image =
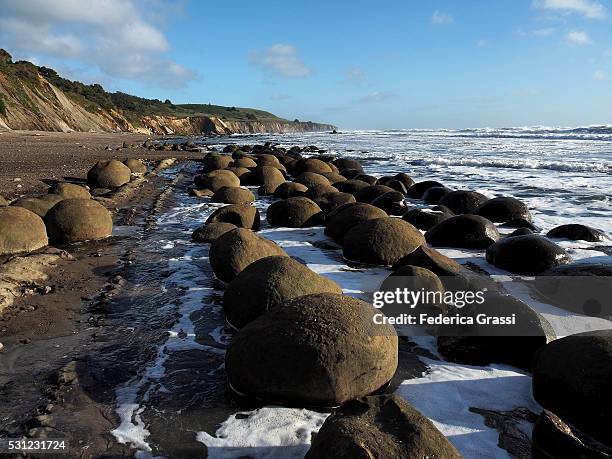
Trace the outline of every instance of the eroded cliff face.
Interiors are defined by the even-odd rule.
[[[72,99],[39,74],[37,84],[30,85],[10,80],[0,71],[0,98],[3,102],[4,109],[0,111],[0,129],[9,130],[24,130],[98,132],[134,132],[146,134],[222,134],[245,133],[281,133],[335,130],[333,125],[305,122],[293,122],[278,120],[264,120],[242,121],[224,120],[211,116],[176,117],[170,116],[139,116],[132,113],[128,114],[115,110],[100,110],[90,111]]]

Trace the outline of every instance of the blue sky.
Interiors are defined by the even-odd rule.
[[[128,0],[0,0],[0,44],[15,56],[53,67],[69,78],[101,83],[108,89],[181,103],[198,102],[262,108],[291,119],[331,122],[343,128],[370,129],[544,125],[580,125],[612,123],[612,4],[609,0],[415,1],[326,1],[295,2]]]

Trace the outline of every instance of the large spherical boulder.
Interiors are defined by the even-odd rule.
[[[252,158],[248,157],[242,157],[234,160],[231,164],[232,167],[237,167],[250,169],[252,168],[256,168],[258,165],[256,161]]]
[[[69,198],[90,199],[91,195],[85,187],[78,185],[70,183],[63,182],[59,182],[54,185],[49,189],[49,193],[58,195],[66,199]]]
[[[333,161],[333,164],[341,171],[345,169],[351,169],[356,170],[363,173],[363,168],[360,162],[356,160],[345,158],[338,158]]]
[[[291,197],[302,196],[309,189],[304,185],[299,183],[291,182],[284,182],[276,188],[274,192],[274,196],[282,199],[286,199]]]
[[[590,436],[610,447],[612,443],[610,428],[612,424],[612,330],[602,330],[571,335],[549,343],[538,352],[534,360],[533,373],[533,396],[542,406],[558,415],[563,419]]]
[[[457,215],[471,213],[479,206],[489,199],[487,196],[477,192],[462,190],[458,190],[445,194],[438,202],[438,204],[443,205],[449,208]]]
[[[131,159],[126,159],[123,163],[128,167],[133,174],[142,174],[146,173],[148,169],[146,165],[142,160],[130,158]]]
[[[427,231],[440,222],[452,217],[455,215],[440,211],[434,211],[430,209],[411,209],[402,216],[402,219],[410,223],[417,228],[421,230]]]
[[[338,182],[342,182],[348,180],[343,176],[337,173],[332,172],[328,173],[320,174],[327,178],[332,185],[333,185]]]
[[[203,161],[202,172],[207,173],[217,170],[221,170],[227,168],[233,161],[232,157],[228,155],[209,154],[205,157]]]
[[[15,206],[4,206],[0,208],[0,255],[7,255],[33,251],[42,248],[48,244],[48,239],[45,225],[41,217],[33,212],[24,208]]]
[[[56,194],[49,194],[36,197],[27,197],[18,199],[11,204],[11,206],[25,208],[37,214],[43,219],[49,210],[58,203],[65,199],[63,196]]]
[[[362,398],[348,402],[327,418],[314,439],[305,459],[422,458],[459,459],[463,457],[430,420],[397,395],[381,395]]]
[[[87,177],[88,182],[94,187],[99,188],[117,188],[129,182],[131,177],[131,169],[118,160],[110,160],[108,161],[100,161],[93,166],[88,172]]]
[[[233,338],[226,353],[226,372],[233,391],[271,403],[307,406],[335,407],[355,398],[370,394],[385,385],[394,375],[398,360],[398,338],[393,326],[376,324],[373,317],[379,312],[370,305],[357,299],[339,294],[323,293],[298,297],[286,303],[282,307],[274,308],[242,328]]]
[[[500,236],[496,227],[488,220],[482,217],[473,215],[457,215],[444,220],[432,227],[425,235],[427,242],[435,247],[447,247],[477,249],[485,249],[499,240]]]
[[[272,166],[261,166],[254,171],[257,178],[257,181],[260,186],[258,190],[258,194],[263,195],[272,195],[281,184],[285,182],[285,178],[280,170]]]
[[[76,242],[92,240],[97,240],[109,237],[112,233],[113,222],[111,213],[102,205],[96,201],[89,199],[67,199],[60,202],[50,209],[45,218],[45,222],[50,240],[73,243],[71,242]]]
[[[286,227],[297,228],[315,226],[323,223],[324,215],[320,207],[313,201],[305,197],[294,197],[275,202],[268,207],[267,214],[267,219],[270,225],[274,227]]]
[[[356,202],[354,196],[348,193],[336,192],[326,193],[316,200],[317,203],[324,212],[327,213],[337,208],[342,205]]]
[[[349,229],[345,235],[342,244],[344,257],[348,260],[378,265],[392,265],[405,256],[411,253],[426,242],[423,235],[412,225],[398,218],[386,217],[366,221],[358,224]]]
[[[383,185],[393,189],[394,190],[406,195],[407,189],[403,182],[399,180],[392,176],[383,176],[377,180],[376,185]]]
[[[431,204],[438,204],[441,199],[452,191],[454,191],[446,187],[430,187],[423,193],[422,198],[426,203]]]
[[[318,185],[331,185],[328,179],[322,175],[317,173],[311,172],[304,172],[297,176],[294,180],[294,182],[303,184],[309,189],[314,187]]]
[[[334,186],[339,190],[337,191],[348,193],[354,195],[364,188],[370,186],[368,183],[363,181],[354,179],[350,179],[342,182],[335,183]]]
[[[225,170],[229,171],[233,173],[240,179],[241,179],[241,184],[243,184],[243,180],[242,182],[243,176],[246,180],[247,177],[252,175],[252,173],[249,169],[242,167],[235,167],[231,166],[225,169]]]
[[[485,201],[472,211],[473,213],[484,217],[495,223],[502,223],[518,219],[524,219],[531,222],[532,217],[526,204],[516,198],[510,197],[497,197]]]
[[[266,166],[273,167],[277,169],[281,169],[282,165],[277,157],[271,154],[261,154],[256,157],[256,161],[258,166]]]
[[[388,214],[381,209],[366,203],[357,203],[353,204],[348,204],[343,207],[338,207],[334,212],[329,214],[326,223],[325,234],[338,241],[342,241],[343,237],[352,227],[365,221],[379,218],[388,217]]]
[[[404,194],[398,191],[391,191],[382,194],[371,201],[371,204],[382,209],[390,215],[398,216],[402,215],[406,212],[407,206],[404,199]]]
[[[212,243],[219,237],[227,232],[237,228],[237,226],[231,223],[221,222],[214,222],[207,224],[203,225],[196,229],[192,234],[192,239],[194,242],[207,243]]]
[[[247,189],[238,187],[222,187],[216,192],[214,194],[211,199],[213,202],[231,204],[247,204],[253,202],[255,199],[255,197],[251,191]]]
[[[260,217],[259,210],[255,207],[248,204],[234,204],[222,207],[214,211],[207,219],[205,223],[207,224],[215,222],[220,222],[231,223],[237,226],[237,227],[249,229],[256,231],[260,229]]]
[[[386,193],[394,191],[392,188],[382,185],[370,185],[359,190],[355,193],[355,197],[358,202],[362,202],[371,203],[373,200]]]
[[[571,258],[564,249],[553,242],[539,235],[523,235],[503,239],[487,248],[486,255],[486,261],[499,268],[513,273],[527,275],[536,275],[550,268],[564,264],[569,263]]]
[[[414,251],[401,259],[392,267],[397,270],[407,265],[422,267],[427,269],[441,277],[450,277],[458,275],[465,269],[458,263],[454,260],[442,254],[436,250],[425,245],[423,245]]]
[[[240,179],[231,171],[219,169],[221,170],[214,170],[202,175],[197,175],[194,179],[195,185],[200,189],[209,189],[214,192],[216,192],[223,187],[240,187]]]
[[[270,256],[258,260],[250,264],[231,281],[226,290],[223,300],[223,307],[228,323],[237,329],[241,328],[274,307],[282,307],[288,301],[301,296],[316,293],[342,293],[341,287],[331,280],[314,272],[292,258],[281,256]]]
[[[320,184],[308,189],[304,194],[304,196],[315,201],[321,198],[324,194],[339,192],[336,188],[330,185],[326,184]]]
[[[261,237],[248,229],[238,228],[227,232],[218,237],[211,245],[209,256],[210,261],[213,271],[218,279],[225,282],[231,282],[242,270],[255,261],[268,256],[288,256],[283,249],[270,240]]]
[[[413,198],[422,198],[423,194],[430,188],[435,187],[444,187],[444,185],[439,182],[431,180],[426,181],[418,182],[413,185],[409,188],[407,192],[407,196]]]
[[[360,174],[355,177],[354,176],[354,180],[360,180],[370,185],[374,185],[378,183],[378,178],[374,176],[366,174]]]
[[[581,224],[565,224],[551,229],[547,234],[548,237],[555,238],[564,238],[572,240],[582,240],[590,242],[598,242],[606,240],[606,236],[603,231]]]
[[[325,162],[318,159],[310,158],[305,159],[300,159],[295,166],[294,171],[295,174],[301,174],[305,172],[311,172],[319,174],[331,172],[334,172],[330,166],[330,165]]]
[[[401,182],[404,186],[406,190],[410,189],[415,183],[413,179],[406,173],[398,173],[393,177],[397,180]]]

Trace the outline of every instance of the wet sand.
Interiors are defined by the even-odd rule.
[[[70,178],[84,179],[88,171],[97,160],[135,158],[140,159],[159,160],[172,156],[178,158],[192,157],[193,153],[177,151],[173,152],[150,150],[141,146],[137,148],[121,148],[124,142],[141,145],[146,139],[161,140],[167,138],[126,133],[92,133],[74,132],[70,133],[29,131],[0,132],[0,195],[11,198],[27,194],[45,193],[48,186],[43,180],[54,181]]]

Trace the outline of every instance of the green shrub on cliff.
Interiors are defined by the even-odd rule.
[[[6,116],[6,106],[4,101],[2,97],[0,95],[0,115],[5,116]]]

